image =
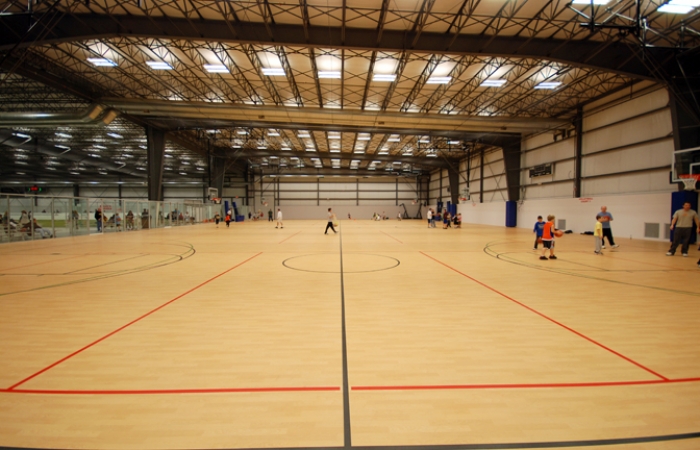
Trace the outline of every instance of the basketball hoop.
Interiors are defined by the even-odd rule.
[[[699,181],[700,183],[700,174],[684,174],[679,176],[680,180],[684,183],[685,190],[689,191],[696,190],[696,186]]]
[[[221,198],[212,198],[211,201],[216,204],[220,204],[221,202]]]

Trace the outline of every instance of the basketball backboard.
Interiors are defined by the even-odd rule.
[[[694,186],[696,190],[700,189],[700,181],[697,181],[700,174],[700,147],[675,151],[673,151],[672,164],[672,169],[671,182],[680,183],[690,178],[695,178],[696,182]]]

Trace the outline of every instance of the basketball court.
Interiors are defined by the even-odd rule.
[[[593,236],[567,235],[556,242],[558,260],[539,261],[528,230],[472,225],[457,229],[429,229],[424,221],[341,221],[338,235],[323,235],[324,221],[286,221],[284,229],[276,230],[271,223],[245,222],[216,228],[213,224],[0,245],[0,362],[0,433],[5,447],[101,449],[384,447],[441,448],[547,448],[692,449],[700,445],[700,359],[696,358],[700,332],[699,252],[693,247],[689,258],[664,256],[667,242],[620,239],[621,248],[594,256]]]

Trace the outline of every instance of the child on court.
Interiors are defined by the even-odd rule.
[[[605,218],[599,215],[598,215],[594,230],[595,244],[595,249],[594,253],[598,255],[603,255],[602,251],[603,233],[603,226],[602,222]]]
[[[547,215],[547,221],[543,227],[543,237],[542,235],[543,246],[542,253],[539,259],[542,260],[546,260],[548,259],[545,255],[548,249],[549,251],[549,259],[558,259],[554,254],[555,234],[555,227],[554,223],[555,217],[554,215]]]
[[[538,242],[542,239],[543,233],[543,231],[545,223],[542,216],[538,216],[537,221],[534,226],[533,231],[536,235],[533,250],[537,251],[538,247]]]
[[[225,222],[227,227],[229,227],[231,219],[231,218],[230,214],[227,214],[225,218]]]
[[[220,221],[221,217],[219,213],[216,213],[215,215],[215,219],[216,227],[218,228]]]

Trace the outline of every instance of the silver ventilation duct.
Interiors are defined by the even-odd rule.
[[[107,125],[113,121],[119,114],[115,109],[107,109],[101,105],[93,105],[85,111],[78,113],[12,112],[4,112],[0,113],[0,127],[30,127],[34,128],[64,126],[84,126]]]

